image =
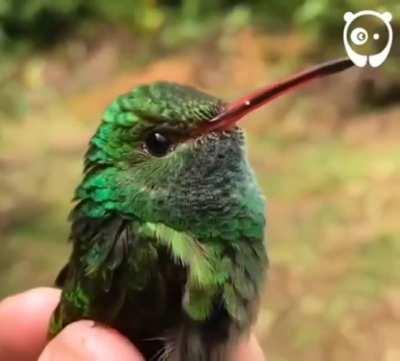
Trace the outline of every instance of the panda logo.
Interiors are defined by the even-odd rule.
[[[347,12],[344,15],[345,24],[343,34],[343,40],[347,54],[354,64],[359,67],[364,67],[368,64],[372,67],[378,67],[385,61],[389,54],[393,41],[393,30],[390,23],[392,16],[389,12],[380,13],[370,10],[364,10],[357,13]],[[376,31],[366,31],[366,25],[370,28],[371,23],[377,24]]]

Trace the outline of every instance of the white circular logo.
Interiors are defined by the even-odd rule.
[[[383,64],[383,62],[387,59],[393,42],[393,30],[391,25],[392,15],[391,13],[387,12],[380,13],[372,10],[364,10],[356,13],[346,12],[344,16],[345,23],[343,33],[343,40],[346,52],[355,65],[359,67],[364,67],[368,64],[372,67],[377,67]],[[365,45],[370,37],[367,29],[359,26],[350,31],[350,25],[357,19],[365,16],[372,16],[378,19],[384,26],[387,36],[387,42],[383,49],[377,53],[364,55],[356,51],[358,46]],[[380,33],[373,33],[371,39],[378,40],[380,39]],[[351,45],[357,46],[355,51]]]

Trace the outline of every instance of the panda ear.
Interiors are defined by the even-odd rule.
[[[344,15],[344,19],[347,23],[352,21],[354,17],[354,14],[353,13],[349,11],[350,12],[346,12]]]
[[[383,21],[390,22],[392,19],[392,14],[389,12],[384,12],[383,14],[382,12],[382,18],[385,20]]]

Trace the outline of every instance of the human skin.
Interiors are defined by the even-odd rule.
[[[84,320],[73,323],[68,326],[56,337],[51,341],[47,342],[47,331],[50,317],[60,298],[60,291],[53,288],[36,288],[17,295],[11,296],[0,302],[0,361],[109,361],[117,356],[120,361],[145,361],[139,352],[129,340],[115,330],[88,320]],[[242,340],[237,346],[233,347],[231,354],[231,361],[242,361],[246,360],[265,361],[261,349],[254,336]]]

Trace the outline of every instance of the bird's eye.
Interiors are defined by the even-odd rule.
[[[164,134],[163,134],[157,132],[153,132],[155,133],[150,133],[145,140],[145,147],[148,152],[152,155],[157,157],[161,157],[166,155],[172,147],[172,143],[170,139]]]

